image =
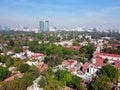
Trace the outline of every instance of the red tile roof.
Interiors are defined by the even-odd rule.
[[[103,63],[104,60],[100,57],[96,57],[96,63],[94,63],[98,66],[102,66],[100,67],[105,66],[105,63]]]
[[[31,58],[36,59],[41,56],[42,57],[46,56],[43,54],[34,54],[36,55],[31,55]]]
[[[17,77],[22,78],[23,74],[21,72],[17,72],[16,74],[5,79],[4,79],[3,83],[4,82],[10,81],[14,79],[14,77]]]
[[[71,46],[67,44],[65,44],[64,47],[73,49],[74,50],[80,50],[81,46]]]
[[[89,66],[91,63],[92,62],[86,62],[83,66],[83,70],[86,70]]]
[[[120,44],[112,44],[112,46],[118,47],[119,45],[120,47]]]
[[[40,71],[41,74],[43,71],[48,69],[48,65],[41,62],[39,62],[38,65],[37,65]]]
[[[120,72],[120,61],[115,61],[115,66]]]
[[[65,60],[65,66],[68,67],[72,65],[75,61],[76,60]]]
[[[76,50],[80,50],[81,47],[79,46],[72,46],[72,49]]]
[[[98,56],[105,56],[116,57],[120,58],[120,54],[115,54],[103,53],[97,53]]]
[[[96,58],[95,56],[96,61],[95,65],[96,63],[96,65],[101,67],[106,65],[108,64],[103,63],[104,59],[104,58],[101,57],[104,56],[116,58],[120,58],[120,54],[116,54],[102,53],[96,53]],[[120,61],[118,60],[114,60],[115,65],[114,65],[120,72]]]

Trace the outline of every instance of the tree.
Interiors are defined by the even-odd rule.
[[[48,74],[46,74],[45,77],[47,81],[45,87],[44,85],[44,90],[62,90],[63,89],[63,85],[60,81],[56,80],[51,76]]]
[[[35,66],[33,65],[32,67],[31,65],[28,72],[30,72],[34,75],[33,76],[37,78],[40,74],[40,73],[39,69]]]
[[[80,52],[80,54],[85,54],[85,57],[89,59],[90,60],[92,58],[94,50],[95,50],[95,47],[92,45],[87,45],[89,46],[85,46],[81,47]]]
[[[46,57],[44,61],[45,63],[52,67],[55,66],[60,65],[58,64],[62,64],[62,60],[63,61],[61,57],[57,55],[51,55],[47,57]]]
[[[89,90],[112,90],[112,83],[107,81],[102,80],[104,79],[99,78],[95,78],[94,80],[90,85],[90,86]]]
[[[19,47],[15,48],[15,51],[16,53],[23,52],[23,48],[17,48]]]
[[[1,55],[0,56],[0,62],[5,63],[7,59],[5,56]]]
[[[82,79],[77,76],[72,76],[72,79],[67,85],[72,88],[77,89],[77,90],[82,89],[81,85]]]
[[[32,85],[33,82],[38,76],[32,72],[28,72],[24,73],[22,80],[23,79],[25,81],[25,85],[28,86]]]
[[[61,85],[59,81],[53,79],[53,80],[50,81],[44,88],[44,90],[63,90],[63,86]]]
[[[9,67],[14,65],[14,60],[10,58],[11,59],[6,60],[6,66]]]
[[[74,41],[72,45],[75,46],[79,46],[80,45],[78,41],[76,41],[78,40]]]
[[[118,70],[114,67],[110,65],[106,65],[108,66],[103,66],[101,70],[102,74],[105,75],[110,78],[111,81],[115,81],[118,80],[119,76],[119,74]]]
[[[103,63],[107,63],[108,61],[107,57],[103,62]]]
[[[22,64],[18,70],[22,72],[23,73],[27,72],[28,70],[29,72],[29,67],[31,67],[27,64]]]
[[[14,44],[15,44],[13,40],[10,40],[10,44],[9,42],[10,46],[12,46],[13,48]]]
[[[49,66],[47,70],[44,71],[43,75],[44,75],[48,74],[52,76],[53,74],[54,76],[54,73],[52,67]]]
[[[23,79],[15,78],[15,79],[3,84],[3,86],[1,87],[5,88],[2,90],[26,90],[27,88],[25,83]]]
[[[22,61],[17,59],[18,58],[14,58],[14,67],[15,65],[16,69],[19,69],[22,64],[23,66],[23,62]]]
[[[72,76],[69,74],[71,73],[65,70],[58,70],[55,74],[55,78],[59,81],[60,81],[65,85],[72,80]]]
[[[8,69],[1,66],[0,67],[0,81],[4,80],[4,79],[10,75],[10,72],[7,70]]]
[[[45,87],[46,84],[47,86],[47,81],[43,76],[38,83],[42,89],[43,88]]]
[[[77,60],[78,62],[82,62],[83,64],[87,61],[84,59],[78,58]]]
[[[83,46],[80,50],[80,53],[87,53],[87,49],[84,47]]]
[[[23,80],[25,81],[26,86],[28,86],[32,85],[33,81],[40,75],[40,73],[37,67],[35,66],[30,66],[28,72],[25,72],[23,76]]]
[[[109,77],[108,77],[105,75],[100,75],[100,79],[102,79],[104,81],[111,82]]]

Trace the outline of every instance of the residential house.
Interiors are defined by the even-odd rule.
[[[7,82],[13,80],[15,77],[22,78],[23,74],[22,73],[18,71],[16,74],[9,77],[3,80],[5,81],[2,82]]]
[[[43,63],[45,62],[38,62],[37,66],[40,71],[40,73],[41,73],[46,70],[48,69],[48,65],[46,64]]]

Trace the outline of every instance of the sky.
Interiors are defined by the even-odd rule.
[[[50,25],[51,27],[55,26],[59,28],[75,28],[79,27],[88,28],[110,29],[120,29],[120,0],[0,0],[0,24],[1,26],[18,27],[23,26],[34,27],[38,27],[40,19],[41,20],[49,20]]]

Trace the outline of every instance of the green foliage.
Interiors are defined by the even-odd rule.
[[[5,63],[7,59],[7,57],[2,55],[0,55],[0,62]]]
[[[93,90],[111,90],[112,88],[112,83],[105,81],[100,78],[95,78],[93,82],[90,84],[90,88],[88,89]]]
[[[23,48],[16,48],[14,49],[16,53],[23,52]]]
[[[72,76],[71,76],[70,72],[69,72],[65,70],[58,70],[55,74],[55,80],[56,78],[59,82],[60,81],[65,85],[71,81],[72,80]]]
[[[84,54],[86,58],[91,59],[93,55],[93,53],[95,49],[96,48],[92,45],[87,45],[89,46],[85,46],[81,47],[80,52],[80,54]]]
[[[43,76],[38,83],[42,89],[43,88],[45,87],[46,84],[47,86],[47,81]]]
[[[49,73],[46,73],[44,78],[43,76],[38,83],[40,86],[41,87],[45,90],[60,90],[64,87],[62,83],[59,81],[54,79],[53,76],[49,75]]]
[[[7,67],[9,67],[13,65],[14,65],[14,60],[12,58],[5,56],[0,55],[0,62],[5,63]]]
[[[49,84],[47,84],[44,88],[44,90],[60,90],[64,87],[58,83],[60,82],[56,80],[51,80],[53,81],[49,82]]]
[[[1,66],[0,67],[0,81],[4,80],[4,79],[10,75],[10,72],[7,70],[8,69]]]
[[[14,65],[14,60],[12,59],[8,59],[6,62],[6,66],[9,67]]]
[[[63,84],[59,81],[55,80],[53,77],[48,74],[46,74],[46,77],[45,75],[47,82],[47,83],[45,87],[44,86],[44,90],[61,90],[63,88]]]
[[[25,85],[28,86],[32,85],[34,79],[35,81],[36,77],[30,72],[26,72],[26,74],[25,72],[22,79],[25,81]]]
[[[61,57],[53,55],[46,57],[44,61],[45,63],[52,67],[56,66],[63,63],[61,62],[63,61]]]
[[[103,63],[107,63],[108,61],[107,57],[103,62]]]
[[[58,39],[54,36],[50,36],[46,39],[51,42],[54,42]]]
[[[13,42],[15,41],[11,40],[10,41],[9,45],[13,47],[15,43]]]
[[[78,62],[82,62],[83,64],[87,61],[84,59],[78,58],[77,60]]]
[[[16,78],[15,79],[6,83],[4,83],[2,87],[3,87],[3,90],[26,90],[27,88],[25,83],[24,80]]]
[[[103,75],[105,75],[109,78],[110,78],[111,81],[117,81],[119,77],[119,73],[117,69],[115,67],[108,65],[103,67],[102,67],[101,71]]]
[[[72,76],[72,79],[67,85],[72,88],[79,90],[82,89],[81,85],[82,79],[76,76]]]
[[[46,44],[42,43],[39,45],[34,45],[34,42],[32,46],[31,44],[29,49],[32,51],[36,52],[40,52],[44,53],[48,56],[52,56],[53,55],[61,57],[65,57],[67,55],[72,55],[73,54],[73,50],[71,49],[65,48],[61,46],[57,46],[50,43],[51,44]]]
[[[49,66],[47,70],[44,71],[43,75],[49,74],[50,76],[54,75],[54,73],[52,69],[53,68]]]
[[[100,78],[104,81],[106,81],[111,82],[109,77],[108,77],[105,75],[100,75]]]
[[[18,71],[18,69],[19,69],[22,64],[23,66],[23,62],[20,60],[16,58],[14,58],[14,65]]]
[[[114,48],[105,48],[104,47],[103,52],[114,54],[120,54],[120,47],[116,47]]]
[[[29,72],[29,67],[31,67],[27,64],[22,64],[18,70],[23,73],[27,72],[28,70]]]
[[[69,56],[73,55],[73,50],[72,49],[64,48],[63,49],[63,54],[65,58],[66,55],[70,55]]]
[[[39,69],[35,66],[33,65],[32,67],[31,65],[28,72],[30,72],[34,75],[33,76],[37,78],[40,74],[40,73]]]
[[[78,41],[76,41],[78,40],[74,41],[72,45],[75,46],[79,46],[80,45]]]
[[[29,72],[25,72],[22,79],[25,81],[25,85],[28,86],[32,85],[33,81],[40,75],[40,73],[37,67],[35,66],[31,66],[28,71]]]

